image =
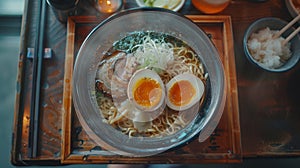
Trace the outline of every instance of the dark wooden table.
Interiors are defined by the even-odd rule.
[[[270,73],[257,68],[248,61],[243,53],[242,41],[244,33],[251,22],[263,17],[278,17],[287,21],[292,19],[286,7],[284,0],[272,0],[262,3],[254,3],[247,0],[233,0],[229,6],[222,12],[217,14],[219,16],[230,16],[232,24],[235,60],[238,94],[239,118],[241,137],[241,157],[281,157],[300,156],[300,107],[299,103],[300,97],[300,66],[299,64],[293,69],[287,72],[281,73]],[[23,17],[21,36],[21,46],[20,51],[14,126],[13,139],[13,144],[11,154],[12,163],[16,165],[57,165],[61,164],[63,152],[61,145],[64,140],[62,131],[64,118],[62,114],[63,102],[64,74],[65,58],[67,43],[67,24],[59,22],[54,15],[53,11],[47,6],[45,31],[44,46],[53,50],[53,58],[43,61],[43,67],[41,83],[40,113],[39,143],[38,156],[33,158],[28,157],[28,145],[30,102],[32,78],[32,61],[26,57],[27,53],[27,48],[33,48],[36,37],[37,12],[38,0],[28,0],[25,4],[25,9]],[[91,16],[96,17],[99,22],[109,16],[101,14],[92,6],[90,2],[81,0],[79,6],[77,15],[84,16]],[[179,12],[185,15],[202,15],[202,13],[195,9],[189,0],[187,0],[183,7]],[[124,6],[125,10],[137,6],[134,0],[127,0]],[[224,161],[224,158],[216,158],[208,160],[211,162],[228,162],[228,159]],[[194,163],[200,163],[205,162],[205,158],[194,161]],[[90,163],[82,161],[73,163]],[[151,158],[147,161],[151,164]]]

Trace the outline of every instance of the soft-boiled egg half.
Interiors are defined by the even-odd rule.
[[[165,88],[163,83],[160,77],[156,72],[149,69],[142,69],[136,71],[131,78],[128,85],[127,92],[129,100],[139,109],[143,111],[154,111],[161,107],[164,104],[165,100]]]
[[[202,81],[196,76],[190,73],[185,73],[176,76],[169,81],[166,86],[167,94],[167,98],[166,102],[169,107],[174,110],[180,111],[185,110],[190,108],[197,103],[198,103],[203,95],[204,91],[204,85]]]

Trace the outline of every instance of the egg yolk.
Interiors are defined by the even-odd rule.
[[[137,81],[133,90],[133,93],[134,99],[137,103],[138,104],[145,107],[152,107],[158,104],[159,103],[162,96],[162,90],[160,85],[156,80],[149,78],[143,78]]]
[[[171,103],[177,106],[183,106],[188,104],[193,98],[196,94],[196,90],[191,83],[187,80],[180,80],[173,84],[169,90],[169,99]]]

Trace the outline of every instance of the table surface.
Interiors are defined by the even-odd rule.
[[[215,15],[226,15],[231,16],[234,43],[234,50],[238,91],[239,109],[242,149],[243,157],[269,157],[277,156],[281,157],[296,156],[300,156],[300,132],[298,131],[300,118],[300,107],[298,103],[300,99],[300,74],[299,65],[287,72],[281,73],[272,73],[264,71],[256,67],[247,60],[244,53],[242,43],[244,33],[248,26],[254,21],[263,17],[277,17],[288,21],[292,19],[286,7],[284,0],[272,0],[262,3],[256,3],[245,0],[232,0],[229,6],[223,11]],[[30,101],[30,97],[32,77],[32,61],[26,58],[27,48],[33,48],[36,36],[37,11],[38,0],[28,0],[25,4],[25,8],[23,18],[21,36],[21,41],[17,87],[12,153],[12,163],[18,165],[43,164],[60,164],[61,158],[61,127],[54,130],[40,130],[40,137],[50,141],[45,141],[46,145],[54,151],[50,153],[44,152],[38,158],[28,159],[24,155],[28,138],[28,128]],[[61,112],[63,99],[63,88],[64,70],[56,67],[64,67],[66,41],[67,25],[58,21],[54,15],[53,11],[47,6],[47,14],[45,32],[44,46],[52,49],[54,55],[52,59],[44,61],[43,70],[41,100],[41,114],[51,111],[51,115],[46,118],[41,115],[43,125],[50,125],[54,122],[62,122]],[[105,19],[108,15],[101,14],[93,7],[90,1],[80,1],[77,15],[88,16],[95,16],[100,20]],[[179,12],[185,15],[201,15],[204,14],[195,9],[189,0],[186,0],[185,4]],[[123,8],[127,9],[137,6],[134,0],[127,0]]]

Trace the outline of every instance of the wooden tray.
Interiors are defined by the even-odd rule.
[[[65,64],[64,86],[63,95],[63,118],[62,133],[63,131],[61,162],[64,164],[85,163],[210,163],[241,162],[242,158],[239,117],[238,98],[236,73],[231,22],[230,16],[212,16],[190,15],[188,17],[192,20],[211,37],[211,39],[218,50],[223,64],[226,76],[228,90],[225,110],[219,123],[213,134],[203,143],[199,143],[196,139],[185,145],[162,153],[154,156],[138,158],[133,158],[111,154],[95,144],[88,136],[81,126],[72,105],[72,95],[71,97],[72,87],[71,83],[72,79],[73,65],[78,51],[82,43],[91,30],[101,21],[99,18],[91,16],[78,16],[69,18],[67,28],[67,42]]]

